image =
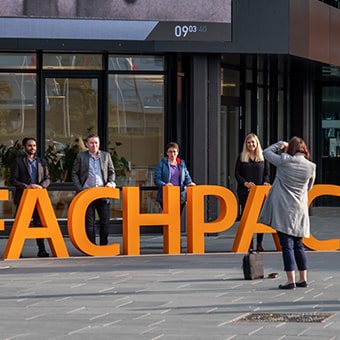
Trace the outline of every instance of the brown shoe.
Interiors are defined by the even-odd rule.
[[[263,252],[264,251],[264,247],[263,249],[262,244],[258,243],[257,244],[256,250],[259,252]]]

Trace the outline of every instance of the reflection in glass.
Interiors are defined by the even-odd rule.
[[[126,133],[140,135],[144,135],[148,133],[153,133],[158,134],[163,123],[163,114],[164,108],[163,97],[164,77],[161,75],[111,75],[109,78],[109,126],[115,133]]]
[[[6,187],[9,185],[10,169],[11,160],[20,153],[22,138],[27,135],[31,135],[35,136],[36,132],[36,79],[35,74],[23,73],[0,73],[0,171],[0,187]],[[10,219],[14,217],[15,211],[12,199],[12,191],[9,194],[9,200],[0,202],[0,211],[3,219]],[[9,67],[9,63],[4,63],[4,58],[0,57],[0,63]],[[14,66],[18,60],[12,60]]]
[[[48,161],[53,182],[71,182],[71,170],[74,158],[77,153],[86,149],[83,140],[90,132],[97,132],[98,111],[97,107],[98,93],[98,80],[89,78],[74,79],[72,78],[45,78],[45,128],[46,144],[45,155]]]
[[[103,66],[102,59],[102,55],[90,54],[44,54],[43,61],[43,69],[53,69],[74,70],[101,70]]]
[[[146,168],[154,166],[162,153],[163,145],[164,103],[164,75],[109,75],[109,139],[112,144],[118,142],[122,143],[120,147],[120,153],[131,162],[132,167],[141,167]]]
[[[109,70],[124,71],[164,71],[164,58],[160,56],[140,56],[118,55],[111,55],[109,58]]]
[[[36,55],[32,53],[33,54],[22,54],[18,53],[14,54],[9,54],[1,53],[0,56],[0,67],[6,69],[12,68],[21,69],[35,69],[36,67]]]
[[[35,136],[36,126],[36,78],[34,74],[21,73],[1,74],[0,72],[0,122],[1,142],[5,144],[9,137],[11,140],[20,139],[25,134],[29,135],[34,134]]]
[[[335,85],[333,86],[322,86],[322,113],[323,149],[323,157],[340,157],[340,102],[339,98],[340,94],[340,86]]]

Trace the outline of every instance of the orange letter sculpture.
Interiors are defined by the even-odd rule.
[[[120,254],[120,244],[111,244],[98,246],[92,243],[88,238],[86,234],[85,220],[85,216],[88,205],[94,200],[102,198],[108,198],[119,199],[119,188],[101,187],[91,188],[82,191],[75,196],[70,205],[68,212],[68,232],[72,243],[77,249],[88,255],[97,256],[115,256]]]
[[[254,233],[271,233],[273,237],[277,250],[281,250],[281,248],[279,240],[275,230],[272,228],[263,224],[257,222],[263,203],[271,187],[261,185],[263,186],[256,186],[252,187],[249,193],[245,207],[241,218],[236,236],[233,244],[232,251],[235,252],[248,252],[250,243]]]
[[[54,256],[63,257],[68,257],[69,255],[58,223],[48,194],[47,189],[25,189],[22,196],[15,219],[4,254],[4,259],[19,259],[25,239],[43,238],[47,238],[52,252]],[[30,223],[35,207],[37,208],[42,223],[42,227],[30,227]]]
[[[191,186],[187,188],[187,207],[188,211],[187,222],[187,231],[188,253],[205,253],[204,242],[204,237],[205,233],[214,233],[223,231],[229,229],[235,222],[237,215],[237,201],[235,195],[228,189],[222,186],[204,185],[199,185],[195,186]],[[204,202],[205,196],[210,196],[214,196],[218,199],[220,210],[218,218],[214,221],[205,222],[205,211]]]
[[[123,187],[123,253],[126,255],[140,255],[140,226],[163,226],[164,241],[164,254],[180,254],[180,240],[181,236],[180,231],[180,196],[179,187],[175,186],[163,186],[163,213],[158,214],[150,213],[140,214],[140,191],[139,187]]]
[[[303,241],[305,246],[310,249],[315,250],[329,250],[327,251],[336,250],[340,250],[340,239],[317,240],[311,233],[310,238],[304,238]],[[327,195],[336,196],[340,196],[340,186],[335,185],[331,185],[315,184],[309,192],[309,206],[313,200],[318,197]]]

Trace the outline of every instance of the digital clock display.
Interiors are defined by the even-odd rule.
[[[152,31],[149,35],[146,40],[157,40],[180,41],[231,41],[231,23],[222,23],[200,22],[159,22]]]
[[[176,25],[174,28],[174,34],[176,38],[185,38],[192,33],[202,32],[206,33],[208,30],[207,26],[205,25]]]

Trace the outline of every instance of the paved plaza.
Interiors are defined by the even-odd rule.
[[[178,255],[162,255],[162,234],[141,236],[141,256],[91,257],[79,253],[66,237],[70,258],[60,259],[56,258],[36,259],[36,246],[33,240],[25,242],[22,259],[0,261],[0,340],[19,339],[149,339],[247,339],[340,339],[340,273],[339,269],[340,251],[308,251],[310,287],[287,291],[278,290],[278,285],[285,282],[285,275],[282,269],[281,253],[275,251],[271,235],[264,236],[264,259],[265,279],[245,281],[241,270],[243,253],[234,253],[230,251],[237,227],[237,224],[226,232],[206,238],[206,255],[185,255],[185,238],[183,237],[184,254]],[[338,210],[334,210],[311,217],[313,235],[318,238],[339,238],[338,225]],[[271,315],[292,315],[318,315],[324,317],[323,322],[299,322],[270,319]],[[244,316],[262,313],[268,317],[257,321],[240,321]],[[8,240],[3,237],[0,241],[1,256]],[[111,242],[119,242],[119,235],[110,235]],[[267,274],[278,272],[278,278],[270,279]]]

